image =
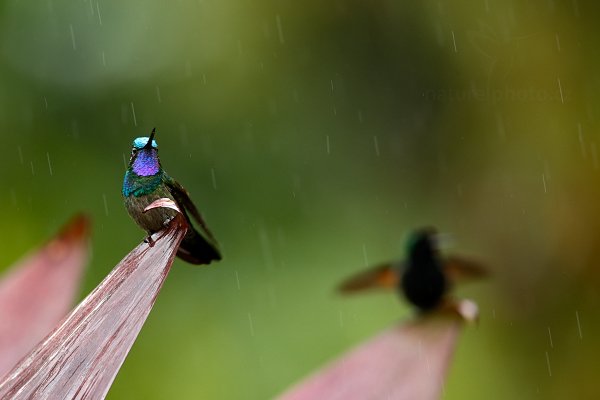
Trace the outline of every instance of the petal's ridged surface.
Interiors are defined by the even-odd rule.
[[[377,400],[381,399],[408,400],[432,400],[440,398],[445,378],[456,344],[462,324],[458,318],[446,317],[425,318],[395,326],[364,343],[336,360],[331,364],[283,394],[278,400],[306,400],[310,399],[347,400]]]
[[[80,215],[73,218],[57,235],[41,248],[14,265],[0,281],[0,377],[6,374],[20,360],[64,318],[72,307],[76,298],[82,273],[89,257],[89,239],[90,223],[87,217]]]
[[[147,243],[141,243],[124,258],[91,294],[87,296],[53,333],[46,338],[37,348],[0,383],[0,398],[23,399],[101,399],[105,397],[118,371],[135,340],[152,307],[171,266],[180,242],[186,233],[187,225],[179,214],[166,228],[154,236],[154,244],[151,248]]]

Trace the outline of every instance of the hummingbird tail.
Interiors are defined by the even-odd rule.
[[[177,253],[178,257],[189,263],[197,265],[202,265],[209,264],[213,261],[221,260],[221,255],[216,246],[206,240],[194,229],[190,227],[190,229],[181,243]]]

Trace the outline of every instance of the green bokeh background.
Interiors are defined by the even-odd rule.
[[[193,267],[177,260],[148,320],[109,393],[108,399],[269,399],[331,358],[412,313],[393,294],[376,294],[343,299],[332,290],[340,280],[367,265],[401,256],[405,235],[421,225],[434,225],[451,236],[454,251],[485,259],[493,275],[489,281],[459,289],[459,294],[479,301],[482,323],[464,331],[445,390],[445,399],[553,399],[598,397],[600,247],[599,72],[599,6],[591,1],[429,1],[415,2],[340,0],[327,2],[181,0],[172,2],[91,0],[30,2],[0,0],[0,206],[2,217],[0,264],[6,267],[55,232],[74,212],[85,211],[93,217],[93,257],[82,288],[83,298],[144,235],[125,213],[119,191],[131,140],[157,126],[162,162],[168,172],[188,188],[222,246],[225,260],[209,267]]]

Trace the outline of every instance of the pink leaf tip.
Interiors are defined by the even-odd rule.
[[[366,341],[281,395],[278,400],[302,400],[317,399],[340,400],[381,400],[385,399],[404,400],[434,400],[440,397],[444,383],[462,324],[456,313],[447,313],[440,310],[416,319],[393,327]]]
[[[59,233],[38,250],[21,260],[6,273],[0,282],[0,377],[12,367],[24,356],[69,312],[76,297],[83,270],[88,261],[90,221],[85,215],[77,215],[66,224]]]
[[[21,399],[81,399],[86,398],[103,399],[144,323],[167,276],[180,243],[188,229],[183,215],[178,214],[165,229],[155,234],[154,246],[142,243],[129,253],[111,272],[62,322],[52,333],[48,336],[0,382],[0,398]]]

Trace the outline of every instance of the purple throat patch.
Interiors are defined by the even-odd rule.
[[[149,151],[145,150],[140,151],[137,155],[134,161],[132,168],[135,173],[140,176],[150,176],[154,175],[159,172],[160,166],[157,151],[153,149]]]

